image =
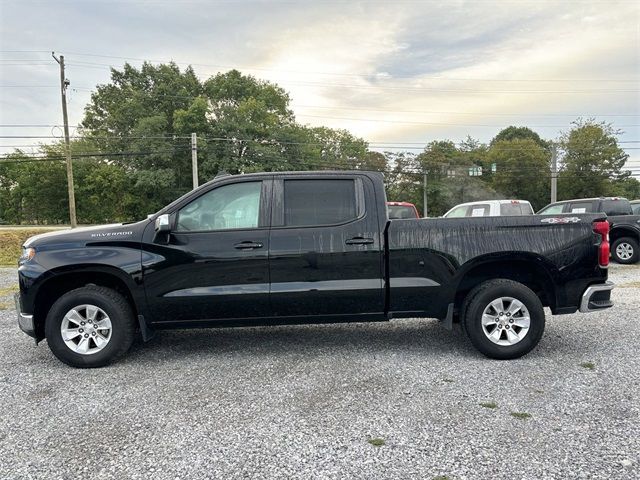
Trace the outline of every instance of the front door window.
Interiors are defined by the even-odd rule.
[[[198,231],[214,231],[234,229],[250,229],[258,227],[262,182],[244,182],[219,187],[202,195],[184,207],[178,212],[177,225],[177,231],[181,232]]]

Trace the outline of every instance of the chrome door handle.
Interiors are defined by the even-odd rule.
[[[370,238],[359,237],[356,237],[349,239],[344,242],[348,245],[359,245],[372,244],[374,243],[374,239]]]
[[[234,245],[234,248],[239,249],[253,249],[262,248],[263,244],[259,242],[245,241]]]

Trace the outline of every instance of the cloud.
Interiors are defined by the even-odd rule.
[[[563,2],[537,1],[369,2],[307,1],[243,2],[152,1],[138,2],[7,2],[3,3],[1,41],[3,50],[66,50],[72,86],[89,87],[108,80],[107,66],[72,66],[79,61],[121,65],[122,59],[79,57],[74,52],[197,63],[196,72],[205,77],[230,66],[275,82],[291,93],[295,113],[303,123],[345,128],[367,139],[388,142],[420,142],[440,138],[462,139],[468,134],[487,141],[507,124],[530,125],[547,138],[554,138],[577,117],[594,115],[617,125],[635,125],[640,114],[639,6],[633,2],[569,1]],[[0,90],[2,123],[60,123],[58,92],[54,89]],[[10,66],[3,60],[0,84],[57,84],[56,65]],[[90,93],[78,89],[69,108],[73,123],[79,122]],[[13,56],[49,60],[47,52],[27,54],[0,53],[1,60]],[[623,126],[625,140],[640,140],[640,129]]]

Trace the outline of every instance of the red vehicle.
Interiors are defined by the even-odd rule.
[[[421,218],[418,211],[414,204],[407,202],[386,202],[388,214],[388,217],[390,220],[395,219],[404,219]]]

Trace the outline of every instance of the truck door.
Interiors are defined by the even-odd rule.
[[[269,240],[268,227],[272,177],[255,177],[243,180],[224,181],[177,208],[171,215],[173,225],[169,237],[159,238],[153,232],[153,226],[146,232],[142,247],[143,278],[152,320],[171,322],[259,317],[270,316],[268,256]]]
[[[367,176],[343,174],[329,174],[325,177],[292,176],[274,177],[274,185],[270,247],[271,305],[274,315],[279,317],[318,316],[379,315],[384,311],[383,270],[383,249],[377,208],[384,207],[384,199],[376,202],[373,183]]]

